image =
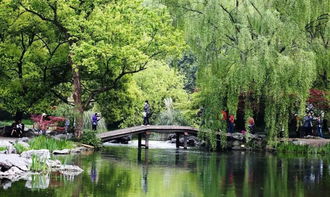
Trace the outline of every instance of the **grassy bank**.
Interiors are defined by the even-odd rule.
[[[278,144],[276,148],[277,152],[286,153],[290,153],[309,154],[330,154],[330,144],[322,145],[324,146],[317,147],[306,145],[298,145],[290,143],[280,143],[282,144]]]

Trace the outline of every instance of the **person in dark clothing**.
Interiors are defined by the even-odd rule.
[[[100,119],[97,113],[95,113],[92,117],[92,130],[96,131],[97,129],[98,122]]]
[[[22,120],[16,120],[12,125],[12,129],[11,136],[15,135],[14,134],[18,136],[19,137],[21,137],[22,133],[23,135],[24,128],[24,124],[20,121]]]
[[[235,124],[235,120],[234,115],[230,115],[229,117],[228,126],[228,131],[229,133],[233,133],[234,131]]]
[[[313,116],[312,118],[311,113],[307,113],[309,114],[305,116],[303,120],[303,131],[305,136],[313,134],[312,133],[312,126]]]
[[[322,130],[323,128],[323,119],[321,117],[317,117],[316,121],[317,123],[316,127],[317,125],[317,133],[319,137],[323,138],[324,137],[323,134]]]
[[[149,119],[151,115],[151,111],[150,106],[148,102],[148,100],[146,100],[144,106],[144,110],[143,115],[144,119],[143,121],[143,125],[148,125],[150,124]]]

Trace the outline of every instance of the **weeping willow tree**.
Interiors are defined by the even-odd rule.
[[[244,119],[250,116],[255,116],[258,108],[263,110],[263,120],[268,137],[270,143],[275,142],[279,133],[284,131],[284,136],[288,136],[288,126],[289,114],[293,112],[303,115],[308,92],[316,78],[317,72],[317,62],[326,61],[315,57],[326,56],[329,50],[327,43],[321,47],[316,43],[324,44],[321,36],[327,37],[328,33],[318,34],[313,27],[309,29],[315,33],[313,38],[308,34],[307,27],[314,20],[321,16],[329,14],[329,5],[327,0],[266,0],[183,0],[177,1],[165,0],[161,2],[169,6],[177,18],[176,22],[184,28],[188,42],[197,56],[200,63],[198,77],[198,82],[201,104],[204,108],[204,123],[203,128],[208,131],[203,133],[210,140],[212,147],[216,147],[216,133],[226,133],[226,123],[219,118],[221,110],[228,110],[230,114],[237,115],[244,109]],[[329,26],[329,21],[322,21],[324,28]],[[325,53],[320,55],[313,49],[320,49]],[[323,67],[326,71],[327,62],[323,62]],[[315,47],[310,47],[313,42]]]

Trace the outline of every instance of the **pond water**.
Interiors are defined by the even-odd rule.
[[[137,148],[120,146],[111,146],[100,152],[87,155],[65,156],[58,157],[64,162],[78,165],[85,170],[80,176],[70,177],[57,174],[34,176],[28,181],[18,181],[5,188],[0,188],[0,197],[25,197],[29,196],[38,197],[50,196],[67,197],[75,196],[79,197],[100,196],[133,197],[214,197],[218,196],[239,197],[256,197],[260,196],[271,197],[297,197],[301,196],[324,197],[330,194],[330,159],[287,155],[279,155],[251,152],[241,152],[211,153],[192,150],[160,149],[143,149],[139,152]]]

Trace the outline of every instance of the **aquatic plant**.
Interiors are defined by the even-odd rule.
[[[17,143],[15,145],[14,143],[14,148],[15,148],[17,153],[20,154],[25,151],[29,150],[30,149],[21,144]]]
[[[48,170],[48,164],[47,166],[46,161],[45,159],[41,159],[40,157],[36,155],[32,155],[32,162],[30,168],[30,170],[37,172],[44,172]]]
[[[47,149],[51,151],[55,150],[70,149],[75,147],[75,143],[73,141],[65,140],[57,140],[53,138],[49,138],[45,136],[38,136],[29,142],[30,146],[30,148],[36,150],[43,149]]]

